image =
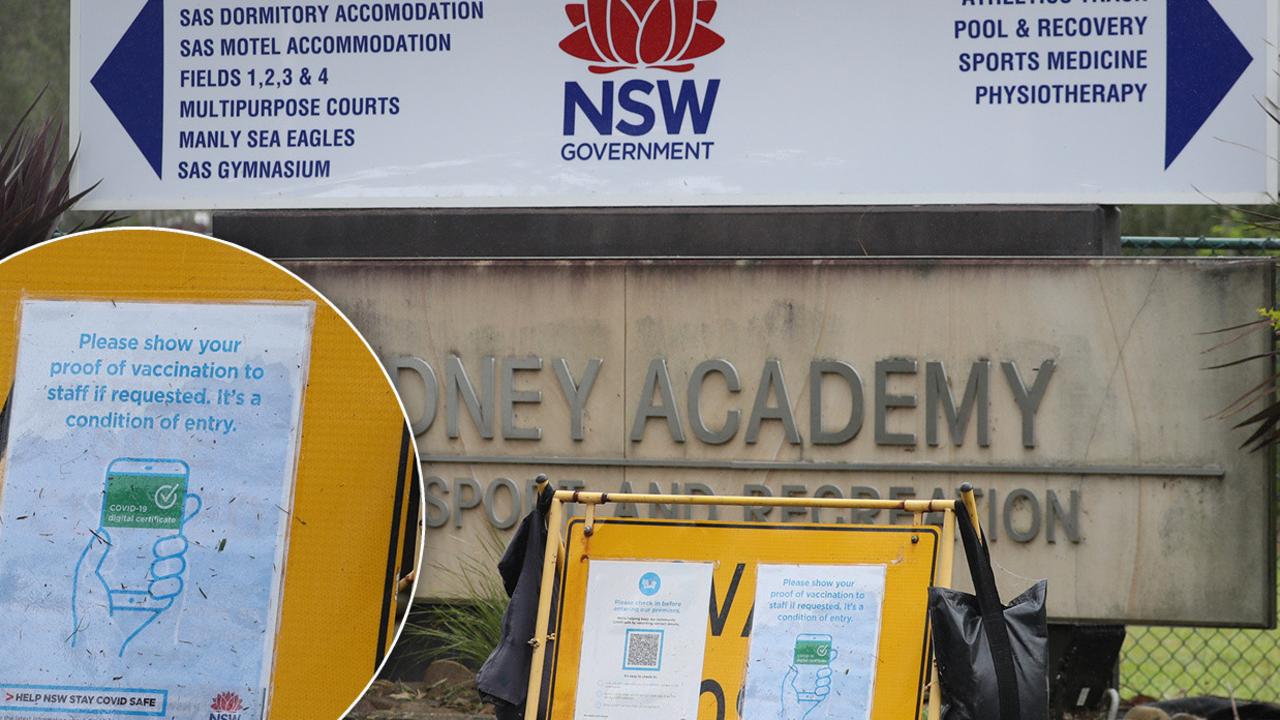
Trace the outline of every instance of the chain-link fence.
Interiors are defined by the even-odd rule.
[[[1123,651],[1120,671],[1121,693],[1126,698],[1142,695],[1160,699],[1198,695],[1216,695],[1241,699],[1280,702],[1280,630],[1207,629],[1130,626]]]
[[[1280,702],[1280,630],[1204,629],[1130,626],[1122,654],[1120,673],[1121,694],[1127,698],[1141,695],[1160,699],[1205,694]],[[1280,249],[1280,238],[1205,238],[1125,237],[1121,242],[1127,254],[1159,255],[1164,254],[1253,254],[1261,252],[1273,254]],[[1277,485],[1277,509],[1280,513],[1280,489]]]

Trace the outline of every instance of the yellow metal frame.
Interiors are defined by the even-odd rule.
[[[836,509],[897,510],[913,513],[913,527],[923,527],[925,513],[944,513],[936,570],[937,586],[950,588],[954,565],[955,527],[954,513],[964,509],[976,529],[981,533],[975,498],[971,485],[966,482],[961,488],[961,500],[877,500],[791,497],[676,495],[574,491],[559,490],[553,495],[547,518],[548,529],[541,581],[540,596],[534,636],[529,642],[533,650],[525,712],[525,718],[537,718],[542,696],[542,685],[549,645],[557,639],[548,632],[558,571],[564,552],[565,504],[584,504],[584,534],[590,536],[594,530],[596,507],[609,503],[726,506],[827,508]],[[936,662],[930,659],[928,718],[932,720],[940,717],[941,699]],[[540,475],[536,487],[540,497],[549,480]]]

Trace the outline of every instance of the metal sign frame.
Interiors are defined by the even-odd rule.
[[[782,508],[895,510],[913,513],[911,525],[897,526],[900,530],[939,533],[937,526],[926,524],[925,513],[942,513],[942,523],[932,570],[933,586],[951,587],[955,550],[955,513],[963,507],[976,527],[980,527],[972,487],[966,482],[961,488],[961,500],[867,500],[818,498],[738,496],[672,495],[557,490],[552,498],[547,518],[548,532],[543,563],[538,611],[534,636],[529,642],[533,649],[525,711],[525,717],[542,719],[543,690],[549,646],[557,640],[556,633],[550,632],[551,616],[564,601],[557,591],[567,578],[569,549],[565,541],[571,537],[572,524],[581,524],[584,538],[590,538],[596,527],[596,507],[607,503],[641,505],[778,507]],[[939,717],[941,706],[937,665],[932,659],[930,626],[926,621],[924,643],[929,676],[923,691],[929,687],[928,718]],[[661,525],[674,526],[735,528],[743,524],[674,519],[661,521]],[[566,524],[566,504],[584,505],[584,517]],[[753,527],[777,526],[783,530],[801,526],[775,522],[748,524]],[[826,526],[846,530],[855,527],[833,523],[808,523],[809,528]],[[546,476],[539,476],[537,486],[540,495],[547,482]],[[599,522],[625,526],[633,523],[602,520]]]

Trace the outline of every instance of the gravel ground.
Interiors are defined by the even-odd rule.
[[[491,706],[483,705],[477,701],[474,688],[470,686],[461,686],[442,681],[432,685],[422,682],[399,682],[377,681],[366,696],[347,717],[348,720],[493,720],[494,714]],[[1064,720],[1100,720],[1105,717],[1105,713],[1090,714],[1068,714]],[[1120,713],[1120,718],[1128,708],[1127,703]]]
[[[390,682],[381,680],[376,682],[367,694],[347,716],[348,720],[492,720],[494,716],[492,707],[479,703],[474,686],[459,685],[442,680],[432,685],[422,682]]]

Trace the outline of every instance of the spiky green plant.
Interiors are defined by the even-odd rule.
[[[78,153],[78,147],[63,165],[63,125],[50,117],[37,127],[29,125],[33,112],[43,96],[42,91],[23,115],[0,146],[0,256],[4,256],[51,238],[63,215],[96,187],[98,183],[74,195],[69,194],[71,172]],[[99,228],[119,222],[124,217],[111,212],[103,212],[87,222],[76,225],[70,232]]]
[[[1269,377],[1261,383],[1249,389],[1216,415],[1218,419],[1232,421],[1235,428],[1251,427],[1252,433],[1240,446],[1255,451],[1280,443],[1280,400],[1276,396],[1280,373]],[[1261,319],[1211,332],[1205,335],[1226,335],[1225,338],[1203,353],[1209,353],[1225,348],[1260,333],[1269,334],[1271,350],[1213,365],[1205,369],[1219,370],[1247,363],[1261,362],[1274,363],[1280,352],[1274,349],[1275,342],[1280,339],[1280,317],[1275,310],[1259,308]]]
[[[411,613],[404,631],[404,636],[411,648],[407,654],[412,660],[425,662],[445,658],[452,659],[477,670],[500,641],[502,622],[509,600],[495,569],[504,547],[502,540],[494,534],[480,542],[476,551],[463,556],[456,567],[433,566],[424,570],[437,575],[445,582],[461,591],[465,599],[447,604],[433,605]]]

